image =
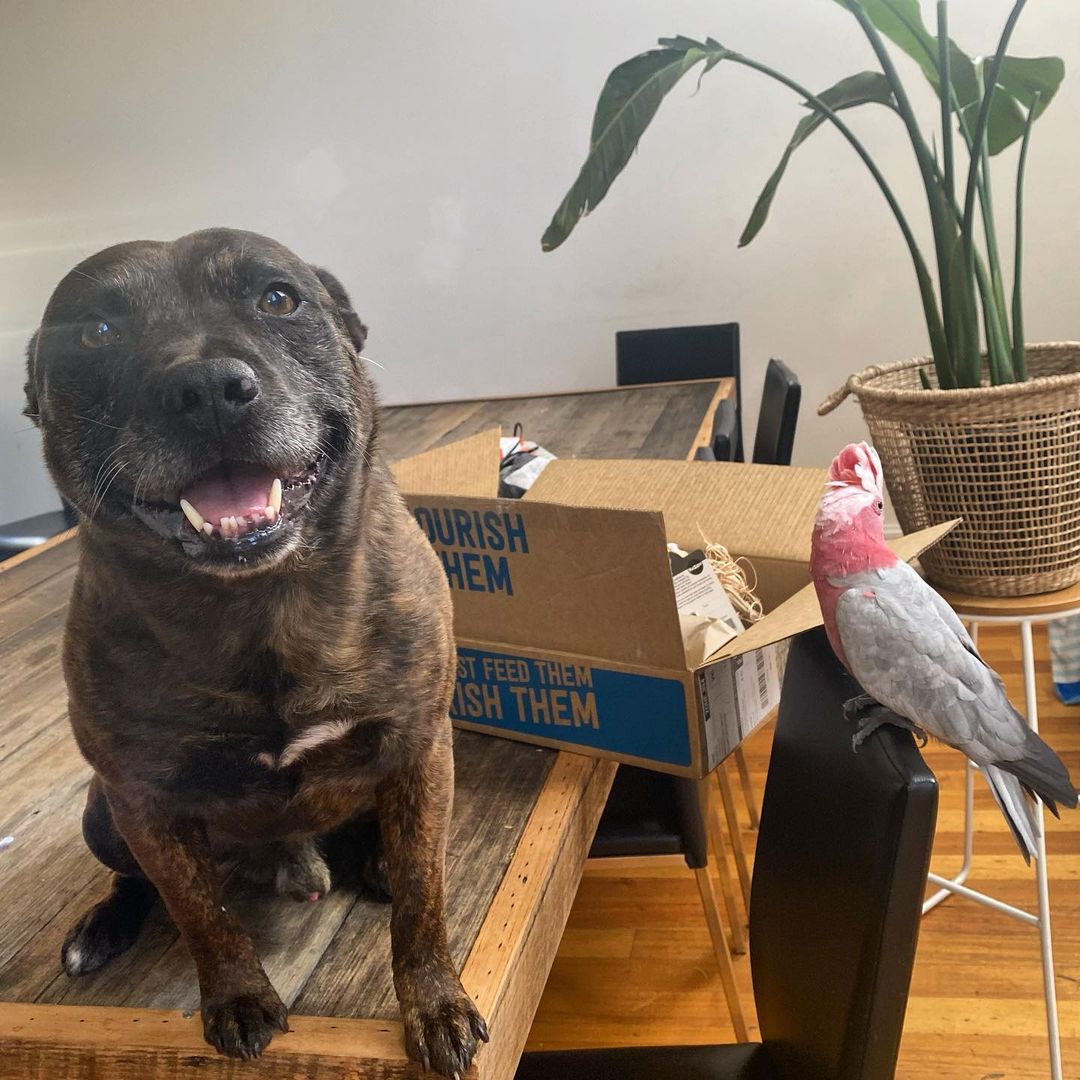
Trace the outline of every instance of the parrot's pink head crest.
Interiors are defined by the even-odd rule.
[[[865,442],[846,446],[832,462],[815,522],[814,533],[815,561],[827,566],[830,574],[838,573],[842,563],[845,573],[871,566],[890,565],[896,558],[884,542],[883,523],[883,475],[880,460],[875,450]]]

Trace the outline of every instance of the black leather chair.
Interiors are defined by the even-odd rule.
[[[885,726],[854,753],[851,746],[852,726],[842,717],[841,704],[860,690],[835,659],[821,628],[792,642],[766,787],[754,870],[750,947],[755,1001],[763,1042],[707,1047],[629,1048],[526,1054],[518,1067],[517,1080],[832,1080],[890,1080],[894,1075],[913,964],[937,806],[937,784],[907,732]]]
[[[77,523],[77,514],[65,501],[61,509],[23,519],[0,526],[0,562],[41,543],[55,535],[72,527]]]
[[[711,449],[713,460],[730,462],[736,460],[735,454],[740,436],[739,427],[739,416],[733,403],[729,400],[724,400],[718,403],[714,418]]]
[[[736,379],[736,426],[732,460],[743,460],[741,424],[740,344],[738,323],[622,331],[616,332],[616,368],[617,384],[621,386],[678,380],[730,377]]]
[[[760,464],[790,465],[801,399],[801,388],[797,376],[782,360],[770,359],[767,367],[757,425],[752,461]]]
[[[790,465],[801,399],[801,388],[797,376],[783,361],[772,358],[767,366],[757,424],[752,462],[762,464]],[[737,421],[732,403],[720,402],[714,418],[713,437],[711,447],[717,461],[735,461],[734,450],[737,437]]]

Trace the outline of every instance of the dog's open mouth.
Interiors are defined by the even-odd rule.
[[[136,500],[133,504],[134,513],[154,531],[168,538],[181,541],[189,552],[214,549],[220,552],[249,550],[272,540],[296,517],[306,504],[319,477],[321,458],[302,469],[280,476],[267,467],[245,462],[225,462],[202,474],[180,491],[176,502]]]

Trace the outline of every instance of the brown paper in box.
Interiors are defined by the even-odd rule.
[[[701,462],[556,460],[549,464],[524,500],[504,500],[472,493],[497,487],[497,430],[399,463],[394,469],[413,514],[440,556],[452,590],[460,662],[451,715],[456,725],[533,743],[602,756],[687,776],[703,776],[760,724],[777,702],[779,690],[774,651],[776,643],[822,622],[807,570],[812,522],[826,477],[824,470]],[[753,561],[767,615],[700,665],[687,664],[665,543],[700,547],[702,535]],[[911,559],[951,529],[951,523],[902,538],[892,547]]]

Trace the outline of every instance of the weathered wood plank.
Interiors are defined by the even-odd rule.
[[[456,790],[455,810],[448,847],[446,887],[448,934],[452,956],[459,967],[464,963],[507,867],[557,754],[531,746],[526,753],[515,752],[506,741],[466,732],[455,733]],[[389,911],[384,905],[357,903],[348,914],[339,932],[295,1003],[296,1010],[306,1014],[397,1018],[397,1006],[391,979],[389,941]]]
[[[425,451],[445,440],[448,434],[456,429],[482,407],[482,403],[473,401],[429,406],[416,406],[384,410],[382,415],[381,442],[385,453],[391,461]]]
[[[545,396],[493,399],[485,402],[453,403],[436,406],[401,406],[384,409],[383,445],[392,460],[425,449],[411,434],[416,429],[428,434],[442,426],[446,429],[430,445],[434,446],[464,438],[498,424],[508,436],[516,423],[522,423],[526,438],[539,442],[558,456],[594,458],[636,456],[683,458],[696,439],[703,417],[713,405],[719,387],[731,387],[727,380],[692,383],[672,383]],[[460,416],[452,426],[446,420]],[[468,405],[460,414],[454,411]]]
[[[707,411],[714,398],[715,387],[708,384],[688,384],[683,387],[673,389],[653,427],[634,456],[645,459],[666,458],[686,459],[688,449],[697,439],[703,413]]]
[[[0,643],[30,627],[39,620],[52,613],[64,611],[69,601],[76,571],[74,566],[70,566],[22,591],[0,605]]]
[[[78,529],[71,529],[57,535],[42,544],[18,554],[0,563],[0,605],[24,589],[75,563],[78,556],[78,544],[73,542]]]
[[[479,1049],[476,1064],[485,1080],[512,1080],[569,913],[593,837],[617,768],[614,763],[561,753],[540,796],[527,829],[462,972],[462,983],[486,1015],[497,1018],[497,1037]]]
[[[217,1055],[203,1040],[199,1014],[158,1010],[13,1004],[0,1007],[0,1080],[173,1080],[195,1074],[208,1080],[240,1080],[257,1075],[262,1080],[419,1080],[426,1074],[406,1058],[400,1025],[389,1022],[300,1017],[290,1021],[290,1033],[276,1038],[256,1065]],[[464,1077],[474,1080],[478,1075],[474,1067]]]

